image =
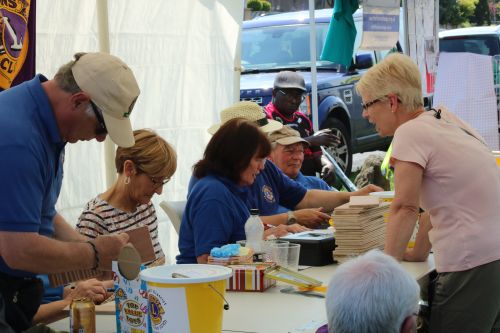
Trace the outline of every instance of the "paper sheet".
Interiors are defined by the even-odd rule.
[[[493,73],[492,58],[488,56],[469,53],[441,53],[439,59],[438,72],[433,103],[435,107],[443,105],[477,130],[485,140],[491,150],[499,150],[498,122],[497,115],[496,97],[493,84]]]

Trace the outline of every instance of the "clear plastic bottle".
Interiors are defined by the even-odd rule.
[[[245,225],[246,242],[245,246],[253,249],[254,253],[258,253],[262,252],[262,246],[264,231],[264,226],[259,216],[259,209],[250,209],[250,216],[246,222]]]

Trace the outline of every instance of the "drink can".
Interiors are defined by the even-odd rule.
[[[70,307],[70,333],[96,333],[95,312],[95,306],[92,300],[84,297],[85,298],[76,298],[72,300]]]

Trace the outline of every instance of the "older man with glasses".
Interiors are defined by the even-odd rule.
[[[41,282],[35,275],[98,268],[109,264],[105,259],[110,260],[117,257],[121,248],[128,242],[128,234],[99,237],[92,241],[88,241],[73,229],[56,210],[55,206],[62,184],[64,154],[65,144],[91,140],[104,141],[108,133],[117,145],[127,147],[135,144],[129,117],[140,91],[131,69],[120,58],[104,53],[77,53],[74,60],[60,68],[53,79],[49,80],[42,75],[0,93],[0,183],[2,187],[0,194],[0,332],[22,332],[31,326],[33,316],[39,307],[43,290]]]
[[[275,77],[272,95],[272,101],[265,107],[265,111],[268,118],[276,120],[291,127],[299,132],[301,137],[311,145],[304,150],[305,156],[301,171],[306,175],[315,176],[318,171],[324,180],[328,183],[332,184],[335,180],[335,174],[334,169],[330,162],[322,158],[322,154],[320,146],[332,146],[338,144],[338,138],[328,131],[322,131],[315,134],[313,130],[312,123],[308,116],[301,112],[299,108],[306,96],[307,91],[304,79],[300,74],[290,71],[281,71]]]
[[[288,126],[284,126],[279,130],[269,133],[269,139],[271,143],[272,150],[270,154],[269,159],[286,175],[293,180],[302,185],[307,189],[330,190],[337,190],[329,186],[325,181],[318,177],[314,176],[309,176],[302,174],[301,169],[304,159],[304,152],[309,147],[309,143],[300,136],[299,132]],[[278,213],[281,213],[289,211],[287,208],[280,206]]]

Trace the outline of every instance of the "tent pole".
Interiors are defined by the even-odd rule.
[[[108,0],[96,0],[98,26],[98,30],[99,52],[110,53],[109,33],[108,12]],[[106,188],[110,188],[115,181],[117,177],[116,172],[114,165],[115,146],[108,135],[104,143],[104,156],[105,174]]]
[[[311,108],[313,124],[313,131],[319,131],[318,112],[318,106],[317,85],[316,50],[316,38],[315,15],[315,0],[309,0],[309,15],[310,37],[310,44],[311,78]]]
[[[239,29],[236,46],[234,62],[233,89],[234,89],[233,94],[233,100],[236,104],[240,99],[240,85],[241,73],[243,69],[241,63],[241,51],[242,45],[241,41],[242,37],[242,29],[241,29],[244,19],[243,12],[241,18],[239,22]],[[244,1],[244,5],[247,3]]]

